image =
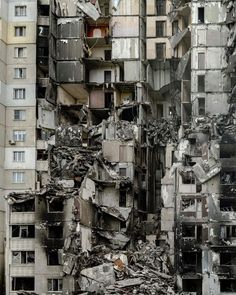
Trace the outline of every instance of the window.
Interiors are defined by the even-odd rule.
[[[120,176],[125,177],[126,177],[126,168],[119,168],[119,172]]]
[[[13,172],[12,177],[13,177],[12,181],[14,182],[12,183],[24,183],[25,179],[25,173],[23,172]]]
[[[52,239],[58,238],[62,238],[63,236],[63,227],[61,226],[48,226],[48,238],[54,238]]]
[[[49,5],[40,5],[38,6],[39,10],[39,15],[42,16],[49,16]]]
[[[107,83],[111,82],[111,71],[104,71],[104,82]]]
[[[58,279],[52,278],[54,279],[48,279],[48,291],[62,291],[62,285],[63,287],[62,279]]]
[[[48,212],[63,212],[64,205],[62,200],[53,199],[49,201],[48,202]]]
[[[26,68],[15,68],[14,71],[14,78],[17,79],[25,79],[26,77]]]
[[[234,279],[221,279],[220,282],[220,292],[225,292],[233,294],[235,294],[236,290],[236,280]]]
[[[58,250],[50,250],[49,252],[48,250],[47,257],[47,264],[50,265],[59,265],[59,255]]]
[[[106,61],[109,60],[111,60],[111,50],[104,50],[104,56]]]
[[[13,251],[12,254],[12,264],[34,264],[35,262],[35,252],[33,251]]]
[[[13,151],[13,161],[16,162],[25,162],[25,151]]]
[[[31,199],[26,201],[18,203],[13,203],[11,207],[11,211],[14,212],[34,212],[35,210],[35,200],[33,199]]]
[[[14,120],[25,120],[26,118],[26,111],[24,110],[14,110]]]
[[[24,26],[18,26],[16,27],[15,28],[15,36],[18,37],[26,36],[26,27]]]
[[[16,142],[24,142],[26,139],[26,131],[24,130],[14,130],[13,133],[13,140]]]
[[[177,34],[179,30],[178,25],[178,21],[173,21],[172,24],[172,35],[173,35]]]
[[[198,92],[205,92],[205,75],[198,75],[198,82],[197,80],[198,84]]]
[[[156,46],[156,58],[159,60],[163,60],[165,57],[165,43],[157,43]]]
[[[204,23],[205,21],[204,11],[204,7],[199,7],[198,10],[198,23]]]
[[[198,69],[205,69],[205,53],[198,53]]]
[[[165,34],[165,29],[166,23],[163,21],[157,21],[156,24],[156,37],[164,37],[166,33]]]
[[[205,98],[201,97],[199,97],[198,100],[198,115],[200,116],[204,116],[205,114]]]
[[[120,190],[119,203],[119,207],[126,207],[126,190]]]
[[[157,0],[156,3],[157,12],[157,16],[166,15],[166,1],[164,0]]]
[[[35,285],[35,278],[33,277],[12,277],[12,291],[34,291]]]
[[[26,6],[15,6],[15,16],[26,16]]]
[[[13,91],[13,99],[25,99],[25,96],[26,92],[25,88],[14,88]]]
[[[14,50],[14,57],[17,58],[25,58],[26,56],[26,47],[15,47]]]
[[[104,104],[105,108],[110,108],[112,107],[113,99],[113,93],[111,92],[105,92],[104,97]]]
[[[12,237],[25,238],[34,238],[35,236],[35,226],[33,225],[12,225]]]

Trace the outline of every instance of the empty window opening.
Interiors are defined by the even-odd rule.
[[[40,17],[41,16],[49,16],[49,5],[40,5],[38,7]]]
[[[205,21],[205,14],[204,7],[199,7],[198,10],[198,23],[204,23]]]
[[[205,69],[205,53],[198,53],[198,69]]]
[[[46,161],[48,158],[48,154],[47,150],[37,150],[37,160],[39,160]]]
[[[46,96],[46,90],[47,88],[46,87],[38,86],[37,87],[37,97],[40,98],[45,98]]]
[[[193,225],[183,225],[182,228],[182,236],[185,238],[195,238],[195,226]]]
[[[119,168],[119,175],[123,177],[126,177],[128,175],[126,173],[127,169],[125,168]]]
[[[220,280],[220,292],[234,293],[235,295],[236,289],[236,280],[234,279],[224,279]]]
[[[120,117],[121,120],[129,121],[130,122],[135,121],[136,117],[137,119],[138,114],[137,107],[128,107],[130,108],[123,109]]]
[[[104,82],[107,83],[111,82],[111,80],[112,72],[110,71],[104,71]]]
[[[111,92],[105,92],[104,102],[105,108],[111,108],[113,103],[113,93]]]
[[[23,202],[18,203],[14,203],[11,207],[12,208],[12,212],[34,212],[35,210],[35,201],[34,199],[30,199],[32,200],[28,200]]]
[[[33,225],[12,225],[12,237],[25,238],[34,238],[35,236],[35,226]]]
[[[47,264],[50,265],[59,265],[59,255],[58,250],[50,250],[52,251],[48,251],[47,256]]]
[[[120,229],[125,229],[126,227],[126,221],[120,221]]]
[[[62,279],[52,278],[53,279],[48,279],[48,291],[50,292],[54,291],[59,292],[57,291],[62,291],[63,285],[63,281]]]
[[[91,113],[92,117],[91,115],[92,123],[93,125],[97,125],[101,123],[104,120],[108,119],[109,115],[109,111],[107,110],[92,110]]]
[[[236,158],[236,153],[235,144],[220,144],[220,158]]]
[[[64,206],[63,202],[62,200],[52,199],[53,200],[49,200],[48,203],[48,212],[63,212]]]
[[[165,57],[165,45],[166,47],[165,43],[157,43],[156,46],[156,58],[159,60],[163,60]]]
[[[198,294],[196,295],[201,295],[202,293],[202,280],[198,279],[194,279],[190,278],[192,279],[184,279],[182,280],[183,288],[183,292],[195,292]]]
[[[55,225],[56,226],[48,226],[48,238],[62,238],[63,236],[63,228],[60,224],[59,226]]]
[[[35,278],[33,277],[12,277],[12,291],[20,291],[24,290],[25,291],[34,291],[35,287]]]
[[[182,262],[184,270],[188,272],[195,272],[201,269],[201,252],[183,252],[182,255]]]
[[[220,210],[222,211],[231,212],[229,211],[236,212],[236,199],[234,198],[221,198],[220,201]]]
[[[178,21],[173,21],[172,24],[172,35],[174,35],[178,33],[179,32]]]
[[[158,119],[159,119],[163,118],[164,114],[163,108],[163,104],[157,104],[157,115]]]
[[[236,184],[236,172],[232,171],[228,171],[226,172],[222,172],[220,176],[221,184],[225,185],[229,185]]]
[[[104,57],[106,61],[107,61],[111,60],[111,55],[112,51],[110,50],[104,50]]]
[[[204,116],[205,114],[205,98],[201,97],[199,97],[198,100],[198,115],[200,116]]]
[[[197,76],[198,78],[198,92],[205,92],[205,75],[199,75]]]
[[[193,171],[187,171],[183,173],[182,176],[182,183],[185,184],[195,184],[195,177]]]
[[[220,265],[236,265],[236,251],[235,253],[233,252],[223,252],[221,253],[220,254]]]
[[[12,254],[12,264],[34,264],[35,262],[35,252],[33,251],[13,251]]]
[[[119,201],[119,206],[122,207],[126,207],[127,198],[127,194],[126,190],[120,190]]]
[[[156,3],[157,16],[161,16],[166,15],[166,0],[157,0]]]
[[[156,37],[164,37],[166,34],[166,25],[165,21],[157,21],[156,24]]]

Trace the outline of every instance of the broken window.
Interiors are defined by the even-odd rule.
[[[49,16],[49,5],[38,5],[39,15],[42,16]]]
[[[196,294],[202,294],[202,280],[198,279],[194,279],[190,278],[192,279],[184,279],[182,280],[183,288],[183,292],[196,292]]]
[[[38,36],[43,37],[48,37],[49,33],[49,26],[38,26]]]
[[[12,277],[12,291],[18,291],[22,290],[27,291],[34,291],[35,287],[35,278],[33,277]]]
[[[34,264],[35,262],[35,252],[33,251],[13,251],[12,254],[12,264]]]
[[[236,184],[236,172],[232,171],[228,171],[226,172],[222,172],[220,176],[221,184],[226,185]]]
[[[156,24],[156,37],[163,37],[167,34],[165,32],[165,28],[166,24],[165,21],[157,21]]]
[[[136,106],[132,106],[132,107],[123,108],[122,111],[120,118],[122,120],[128,121],[130,122],[134,121],[137,117],[138,115],[138,111]]]
[[[198,23],[204,23],[205,21],[205,16],[204,7],[199,7],[198,10]]]
[[[205,75],[199,75],[197,76],[198,78],[198,82],[197,80],[198,86],[198,92],[205,92]]]
[[[198,115],[200,116],[204,116],[205,114],[205,98],[201,97],[199,97],[198,100]]]
[[[112,60],[111,59],[111,55],[112,51],[110,49],[108,50],[104,50],[104,57],[106,61]]]
[[[111,73],[113,72],[109,71],[104,71],[104,82],[107,83],[111,82]]]
[[[126,194],[127,194],[126,190],[120,190],[119,199],[119,207],[126,207]]]
[[[54,278],[50,279],[48,279],[48,291],[62,291],[63,282],[62,279]]]
[[[164,0],[156,0],[156,4],[157,16],[167,15],[166,14],[166,1]]]
[[[12,207],[12,212],[34,212],[35,210],[35,201],[34,199],[30,199],[20,203],[16,203],[12,204],[11,209]]]
[[[46,161],[48,158],[48,154],[47,150],[39,150],[38,148],[37,153],[37,160],[39,160]]]
[[[63,212],[64,205],[62,200],[58,199],[60,200],[56,199],[51,199],[53,200],[49,200],[48,203],[48,212]]]
[[[49,252],[48,250],[47,257],[47,264],[50,265],[59,265],[59,254],[58,250],[50,250]]]
[[[166,47],[165,43],[157,43],[156,46],[156,58],[159,60],[163,60],[165,57],[165,45]]]
[[[190,271],[194,272],[196,271],[197,259],[197,253],[193,252],[183,252],[182,255],[182,259],[183,267],[185,271]]]
[[[34,238],[35,236],[35,226],[33,225],[12,225],[12,237],[25,238]]]
[[[221,225],[220,230],[220,235],[221,239],[234,238],[236,237],[236,226],[231,226]]]
[[[63,237],[63,227],[60,225],[55,225],[51,226],[48,226],[48,238],[54,238],[52,239],[56,238],[58,239],[59,237],[59,239]]]
[[[220,282],[220,292],[235,293],[236,291],[236,280],[234,279],[221,279]]]
[[[205,69],[205,53],[198,53],[198,69]]]

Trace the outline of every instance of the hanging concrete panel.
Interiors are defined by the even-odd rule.
[[[139,57],[139,39],[137,38],[128,38],[124,39],[113,39],[112,42],[112,59],[138,59]]]
[[[207,46],[225,46],[225,45],[227,42],[228,32],[226,30],[222,31],[218,30],[220,29],[214,28],[215,29],[210,29],[206,30],[206,42]]]
[[[139,35],[139,17],[113,17],[111,20],[111,24],[112,36],[115,37],[138,37]]]
[[[57,65],[57,81],[60,82],[82,82],[84,79],[84,68],[82,64],[78,61],[73,61],[75,62],[58,62]]]
[[[141,65],[139,61],[125,61],[124,64],[124,80],[127,81],[139,81],[140,79],[140,67]]]
[[[37,126],[41,128],[55,129],[55,111],[51,110],[49,110],[45,108],[39,106],[38,109],[38,119]]]
[[[214,48],[208,47],[208,49],[206,53],[206,69],[222,69],[222,68],[227,66],[224,58],[225,52],[224,53],[224,48]]]
[[[78,60],[78,59],[83,57],[83,44],[81,39],[59,39],[61,40],[57,40],[57,59],[60,60]]]
[[[82,38],[83,36],[84,31],[83,28],[84,26],[81,18],[61,18],[60,20],[59,18],[57,25],[58,25],[57,30],[57,34],[58,38]]]
[[[128,0],[130,1],[124,0],[110,0],[110,6],[112,10],[111,13],[114,15],[139,15],[139,1],[133,0]]]
[[[207,73],[206,71],[205,87],[205,91],[208,92],[215,92],[215,91],[219,92],[223,90],[222,75],[223,74],[219,71],[208,71]],[[216,87],[217,84],[217,89]]]

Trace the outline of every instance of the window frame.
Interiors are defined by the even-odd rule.
[[[26,79],[26,68],[22,68],[18,67],[20,68],[14,68],[14,79]]]
[[[27,56],[27,47],[14,47],[14,58],[26,58]],[[22,52],[22,55],[19,53]]]
[[[15,29],[14,32],[14,36],[17,37],[25,37],[26,35],[26,26],[15,26],[14,29]]]
[[[26,140],[26,131],[24,130],[13,130],[13,140],[16,142],[25,142]]]
[[[13,91],[13,99],[16,100],[24,100],[26,97],[26,89],[24,88],[14,88]]]
[[[25,121],[26,119],[26,110],[19,109],[15,109],[17,110],[14,110],[14,121]],[[17,115],[16,117],[17,111],[19,115],[19,116]]]
[[[15,8],[15,17],[18,17],[27,16],[27,6],[25,5],[16,5]]]
[[[62,292],[63,288],[63,279],[61,278],[48,278],[47,281],[47,292]],[[54,284],[55,281],[57,281],[57,288],[56,288],[57,290],[54,289],[55,285]],[[51,288],[49,288],[49,283],[51,280]]]
[[[21,171],[13,171],[12,174],[12,183],[18,184],[22,184],[25,183],[25,172]]]
[[[13,151],[13,162],[20,163],[25,162],[25,151]]]
[[[23,263],[23,265],[28,264],[26,265],[31,264],[35,264],[35,251],[31,250],[26,250],[28,251],[12,251],[12,265],[22,265]],[[20,263],[14,263],[13,258],[13,253],[19,253],[20,255]],[[27,260],[28,256],[29,258],[30,253],[34,255],[34,262],[27,262],[28,258]],[[26,257],[25,261],[27,261],[24,263],[23,260],[23,254],[24,252]]]

